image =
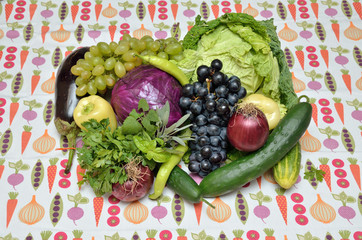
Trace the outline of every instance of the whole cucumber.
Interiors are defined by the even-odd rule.
[[[301,102],[292,107],[269,136],[267,142],[258,150],[246,156],[236,160],[212,172],[203,179],[199,186],[202,197],[214,197],[219,196],[234,190],[240,187],[259,176],[271,168],[283,158],[295,145],[302,136],[308,127],[311,120],[312,108],[310,104],[305,102]]]
[[[167,183],[167,187],[171,188],[172,190],[183,198],[193,203],[197,203],[201,201],[202,200],[200,190],[198,185],[189,175],[189,174],[176,165],[171,172],[168,179]]]
[[[274,180],[278,183],[281,188],[287,189],[291,188],[296,182],[299,176],[300,171],[301,167],[301,147],[299,142],[273,167],[273,174]]]

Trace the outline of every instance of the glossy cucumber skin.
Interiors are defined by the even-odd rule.
[[[308,127],[311,120],[312,110],[311,104],[304,102],[295,105],[289,110],[287,114],[279,123],[270,135],[263,147],[252,153],[246,156],[236,160],[212,172],[203,179],[199,186],[202,197],[214,197],[219,196],[234,190],[240,187],[259,176],[271,168],[277,163],[292,149],[302,136]]]
[[[197,203],[201,201],[201,195],[199,187],[197,183],[190,177],[188,173],[181,169],[180,167],[176,166],[172,171],[169,176],[167,183],[167,186],[172,189],[172,190],[183,198],[193,203]]]
[[[287,189],[291,188],[296,182],[298,178],[300,172],[301,164],[301,147],[299,142],[286,154],[287,155],[281,159],[273,168],[273,175],[274,179],[282,188]]]

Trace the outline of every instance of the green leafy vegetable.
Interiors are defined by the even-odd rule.
[[[223,72],[229,75],[237,75],[241,80],[243,85],[249,94],[259,92],[275,100],[280,106],[282,117],[287,112],[285,111],[294,105],[299,101],[293,89],[291,78],[291,74],[287,66],[283,50],[281,50],[279,40],[272,20],[258,21],[246,14],[240,13],[228,13],[216,19],[208,22],[201,20],[201,16],[197,16],[194,27],[185,35],[183,42],[184,52],[185,58],[176,63],[193,81],[197,81],[196,68],[202,64],[209,65],[212,60],[216,58],[220,59],[223,63]]]
[[[325,173],[323,170],[320,170],[312,166],[311,165],[311,169],[310,171],[306,171],[304,174],[304,179],[311,180],[311,182],[314,178],[318,180],[317,181],[321,182],[323,181],[323,177]]]
[[[109,124],[109,119],[104,119],[99,122],[94,119],[82,123],[86,130],[82,130],[79,135],[83,138],[84,145],[80,148],[77,148],[78,154],[78,159],[80,166],[86,170],[83,180],[77,184],[89,183],[97,195],[101,195],[112,192],[112,185],[116,183],[122,184],[129,179],[125,167],[131,162],[137,161],[153,170],[157,163],[163,163],[168,161],[172,154],[178,154],[173,148],[181,141],[192,139],[188,136],[183,136],[181,131],[189,127],[191,125],[183,125],[186,121],[188,116],[182,118],[177,122],[168,128],[166,128],[170,112],[170,108],[167,101],[163,108],[155,110],[150,109],[146,100],[140,99],[137,111],[134,109],[125,120],[122,126],[118,126],[113,132],[107,127]]]

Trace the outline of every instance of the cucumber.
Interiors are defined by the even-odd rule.
[[[274,180],[278,183],[281,188],[287,189],[291,188],[296,182],[298,178],[301,166],[301,147],[299,143],[299,141],[273,168],[273,172]]]
[[[242,157],[228,164],[213,171],[202,180],[199,186],[202,197],[214,197],[219,196],[234,190],[261,175],[276,164],[292,149],[302,136],[308,127],[311,120],[312,112],[312,108],[310,104],[306,102],[301,102],[293,106],[279,123],[269,136],[266,143],[258,150],[244,157]]]
[[[198,185],[191,177],[191,176],[179,167],[175,166],[171,172],[170,174],[166,185],[176,193],[185,199],[193,203],[197,203],[201,201],[202,200]]]

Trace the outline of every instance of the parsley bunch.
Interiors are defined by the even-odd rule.
[[[156,167],[157,163],[167,162],[171,155],[177,153],[173,148],[178,144],[185,144],[186,141],[191,139],[189,134],[184,133],[191,125],[184,125],[189,115],[183,116],[180,120],[169,127],[166,127],[169,118],[170,108],[168,101],[162,109],[150,109],[146,99],[140,99],[137,111],[134,109],[124,121],[122,125],[117,127],[112,133],[109,127],[109,119],[104,119],[98,123],[94,118],[82,124],[86,129],[79,134],[82,138],[84,144],[81,148],[77,148],[78,156],[78,161],[81,167],[86,170],[83,179],[79,184],[89,183],[98,196],[112,192],[112,185],[116,183],[122,184],[129,179],[125,167],[129,163],[137,159],[142,165],[147,166],[152,170]]]

